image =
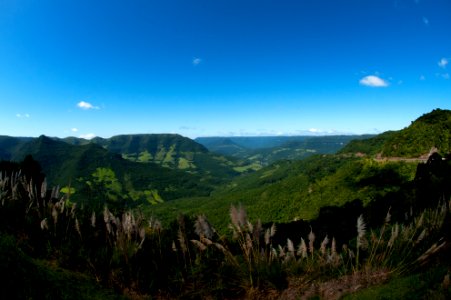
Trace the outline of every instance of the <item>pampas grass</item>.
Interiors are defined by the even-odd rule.
[[[29,249],[40,248],[45,249],[38,253],[44,258],[50,257],[58,262],[78,269],[87,268],[104,284],[116,287],[121,290],[143,290],[153,284],[148,277],[157,282],[165,281],[167,285],[164,292],[179,296],[185,290],[198,291],[205,289],[212,291],[211,284],[216,283],[215,288],[230,281],[245,294],[253,295],[289,277],[302,277],[308,280],[330,278],[346,275],[363,276],[381,271],[389,275],[403,274],[425,264],[448,245],[442,235],[445,218],[450,212],[449,203],[443,202],[435,209],[428,209],[415,217],[410,212],[406,222],[392,224],[390,209],[386,215],[384,224],[378,229],[368,227],[362,214],[356,221],[355,239],[338,250],[336,245],[347,241],[338,241],[332,236],[322,232],[317,237],[312,227],[307,236],[287,237],[285,245],[275,245],[276,224],[264,229],[260,221],[251,223],[245,210],[241,205],[230,207],[230,227],[232,239],[219,235],[205,215],[199,215],[194,220],[179,218],[171,229],[163,229],[160,222],[153,218],[146,218],[137,211],[124,211],[120,214],[113,214],[106,205],[100,212],[81,208],[64,196],[60,198],[57,187],[47,191],[47,183],[33,183],[16,174],[10,176],[0,173],[0,211],[4,217],[2,228],[10,228],[9,222],[22,222],[18,231],[30,245]],[[205,272],[212,278],[195,279]],[[174,284],[180,289],[170,290]],[[449,278],[443,282],[449,285]]]

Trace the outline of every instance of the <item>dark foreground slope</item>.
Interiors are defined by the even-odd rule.
[[[215,298],[222,299],[277,299],[316,298],[337,299],[343,295],[370,287],[355,296],[359,299],[395,296],[399,298],[418,297],[423,298],[446,299],[450,297],[449,278],[451,239],[449,232],[451,217],[448,201],[435,205],[430,201],[425,209],[406,210],[407,205],[391,206],[389,217],[384,209],[379,226],[374,227],[367,214],[350,216],[349,211],[356,211],[355,205],[322,209],[319,218],[303,227],[296,223],[265,226],[248,218],[244,207],[236,206],[230,209],[230,235],[218,234],[207,219],[201,215],[195,218],[180,216],[166,227],[138,211],[124,210],[113,212],[107,208],[94,209],[76,205],[67,197],[62,198],[43,188],[39,178],[29,179],[26,171],[17,173],[22,164],[3,163],[0,167],[0,276],[5,284],[0,294],[5,297],[32,299],[82,299],[126,297],[131,299],[152,298],[172,299],[176,298],[191,299]],[[437,155],[430,156],[428,164],[422,164],[415,178],[423,187],[428,200],[435,200],[438,193],[450,197],[440,189],[451,179],[451,164]],[[348,240],[332,231],[321,231],[325,224],[336,229],[347,228]],[[388,283],[376,289],[371,285]],[[36,186],[41,186],[40,192],[35,192]],[[421,193],[414,193],[414,199],[418,197]]]

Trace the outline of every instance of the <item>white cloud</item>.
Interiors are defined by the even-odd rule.
[[[443,58],[438,62],[438,66],[442,68],[446,68],[446,66],[447,66],[449,62],[447,58]]]
[[[202,61],[202,59],[200,58],[193,58],[192,63],[195,67],[196,66],[199,65]]]
[[[87,134],[82,134],[78,137],[85,139],[88,139],[89,140],[96,137],[97,136],[93,133],[89,133]]]
[[[450,79],[450,74],[448,73],[436,73],[435,75],[437,78]]]
[[[419,79],[422,81],[426,80],[426,77],[423,75],[421,75]]]
[[[323,132],[319,129],[315,128],[310,128],[308,131],[311,133],[318,133]]]
[[[429,25],[429,20],[425,17],[423,17],[423,22],[425,25]]]
[[[71,128],[71,131],[74,132],[78,132],[78,129],[76,128]]]
[[[98,106],[93,106],[91,103],[83,101],[79,101],[81,102],[77,103],[77,107],[78,107],[84,110],[96,109],[100,109],[99,108]]]
[[[372,87],[386,87],[390,84],[378,76],[370,75],[362,78],[359,82],[362,85]]]
[[[18,118],[30,118],[30,115],[27,113],[23,114],[17,113],[16,116]]]

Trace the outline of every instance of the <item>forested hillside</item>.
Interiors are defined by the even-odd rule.
[[[267,137],[207,137],[197,138],[196,141],[200,143],[213,152],[252,162],[255,170],[263,166],[267,166],[277,161],[286,159],[291,160],[297,160],[306,158],[315,154],[334,154],[351,141],[370,138],[372,135],[333,135],[331,136],[289,136]]]
[[[363,159],[347,158],[343,163],[326,158],[323,164],[312,161],[302,167],[312,166],[302,176],[318,174],[316,180],[339,173],[343,168],[350,171],[349,175],[362,174],[349,184],[376,191],[375,198],[365,206],[357,199],[341,208],[333,205],[323,206],[316,220],[292,222],[288,224],[263,224],[240,204],[231,206],[224,214],[229,215],[229,235],[215,229],[216,223],[203,214],[191,217],[182,215],[165,225],[141,210],[121,209],[108,201],[102,206],[86,203],[80,206],[69,197],[60,195],[56,189],[48,188],[37,164],[28,158],[20,164],[5,162],[0,163],[0,273],[7,284],[0,292],[1,297],[26,298],[55,298],[78,299],[123,297],[133,299],[137,297],[182,298],[194,299],[208,297],[241,299],[282,298],[292,299],[290,295],[340,298],[344,296],[359,298],[375,292],[407,298],[415,297],[445,299],[451,295],[447,281],[449,277],[450,217],[449,201],[442,201],[451,197],[451,161],[434,153],[426,163],[418,165],[414,179],[398,178],[401,170],[390,165],[363,165],[357,170],[352,167]],[[283,182],[283,173],[288,170],[287,165],[279,165],[273,169],[266,169],[272,175],[270,181]],[[253,188],[257,185],[269,183],[261,176],[251,178],[238,189]],[[331,291],[330,286],[341,286]]]
[[[221,155],[215,155],[211,153],[203,146],[188,138],[175,134],[137,134],[133,135],[124,135],[114,136],[107,139],[96,137],[89,142],[97,144],[114,153],[119,154],[124,158],[133,162],[148,163],[153,163],[164,167],[197,173],[208,177],[212,177],[218,180],[222,178],[230,178],[239,174],[234,168],[238,165],[236,161],[227,158]],[[81,143],[76,139],[66,141],[73,143]]]
[[[94,143],[89,143],[78,146],[43,136],[35,139],[30,139],[9,153],[10,161],[20,161],[30,154],[41,165],[43,171],[46,175],[48,184],[63,187],[71,187],[74,198],[85,201],[87,197],[92,196],[97,199],[106,195],[95,195],[95,190],[101,187],[105,191],[107,198],[124,199],[131,203],[140,204],[148,202],[152,203],[175,199],[181,197],[201,195],[206,196],[213,190],[218,181],[212,179],[202,178],[196,174],[192,174],[179,170],[172,170],[150,162],[145,164],[126,160],[119,154],[113,153]]]
[[[416,158],[421,156],[428,155],[432,148],[436,148],[439,153],[444,154],[448,154],[451,150],[451,110],[446,110],[436,109],[431,112],[423,115],[416,120],[409,126],[397,132],[387,132],[372,138],[365,140],[359,140],[353,141],[340,151],[340,153],[361,153],[369,155],[378,155],[382,157],[393,157]]]
[[[58,286],[58,290],[42,292],[49,298],[66,298],[113,297],[202,298],[259,299],[270,294],[277,298],[290,298],[289,294],[305,297],[331,295],[336,298],[349,294],[358,298],[372,291],[368,289],[354,295],[355,291],[376,284],[409,299],[413,294],[393,286],[402,280],[401,288],[418,282],[414,295],[444,299],[451,295],[449,263],[451,211],[451,155],[449,147],[450,111],[436,110],[418,119],[402,131],[392,131],[364,140],[352,141],[337,154],[313,154],[303,159],[279,160],[256,171],[238,176],[237,170],[246,165],[232,164],[233,160],[211,153],[203,146],[176,135],[132,135],[89,141],[72,138],[62,140],[45,137],[33,138],[0,137],[0,234],[0,275],[10,274],[6,292],[20,298],[39,298],[38,286]],[[328,151],[348,137],[328,137],[321,140],[292,142],[279,148],[314,147]],[[178,164],[192,154],[190,162],[198,164],[190,169],[181,168]],[[275,148],[270,148],[266,158],[276,159]],[[234,148],[234,142],[223,140],[222,144]],[[23,281],[31,288],[19,289],[19,283]],[[339,290],[329,291],[328,285],[341,286]],[[81,286],[74,290],[68,282]]]
[[[224,229],[227,227],[227,212],[231,204],[246,206],[249,215],[257,217],[264,222],[288,222],[302,219],[309,220],[318,216],[321,207],[328,205],[341,206],[358,198],[365,204],[387,197],[392,197],[398,193],[403,194],[402,190],[414,179],[417,167],[415,163],[397,162],[377,162],[371,159],[351,158],[345,158],[331,155],[329,156],[314,156],[301,161],[285,161],[274,164],[245,177],[233,180],[230,184],[215,191],[210,197],[204,198],[183,199],[153,207],[149,207],[156,216],[164,220],[171,220],[181,213],[193,214],[206,213],[209,218]]]
[[[427,160],[431,148],[435,148],[443,155],[450,155],[448,145],[451,141],[448,137],[451,131],[449,124],[451,111],[438,109],[419,118],[404,130],[387,132],[371,138],[352,141],[335,155],[316,155],[300,161],[279,161],[252,174],[234,180],[218,189],[208,198],[185,199],[151,208],[157,216],[169,220],[181,212],[193,214],[207,213],[211,219],[225,227],[227,223],[226,213],[231,203],[236,204],[241,203],[246,206],[249,213],[258,217],[264,222],[289,222],[295,220],[316,218],[322,206],[331,205],[341,206],[358,198],[365,205],[383,199],[398,197],[402,200],[411,196],[405,194],[415,178],[418,162],[414,160],[385,161],[376,159],[385,153],[402,158],[418,157],[425,154],[422,160]],[[411,149],[411,152],[388,152],[383,149]],[[325,141],[337,139],[334,137],[326,137]]]

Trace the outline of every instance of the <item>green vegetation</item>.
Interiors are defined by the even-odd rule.
[[[381,152],[383,146],[392,136],[397,133],[393,131],[388,131],[368,139],[357,140],[353,140],[349,142],[350,143],[337,153],[345,154],[352,153],[359,154],[363,154],[367,155],[374,156]]]
[[[390,210],[381,227],[370,227],[362,216],[352,222],[356,224],[353,240],[339,242],[332,236],[317,234],[312,230],[296,244],[289,237],[284,244],[276,244],[277,225],[264,227],[260,221],[250,222],[242,206],[230,208],[230,238],[217,232],[204,215],[194,218],[181,217],[164,228],[159,222],[140,213],[127,210],[116,214],[105,207],[100,211],[78,207],[56,193],[44,188],[43,181],[32,181],[41,175],[26,168],[20,176],[16,164],[3,164],[0,183],[0,274],[10,282],[2,292],[22,298],[65,298],[92,299],[108,297],[115,291],[115,297],[127,297],[240,298],[257,299],[269,294],[278,299],[288,293],[300,297],[310,297],[330,295],[327,285],[333,284],[341,286],[340,291],[335,291],[335,296],[352,291],[373,281],[382,283],[391,280],[391,285],[415,282],[423,276],[412,274],[431,265],[433,279],[416,286],[417,293],[427,290],[429,294],[449,296],[449,273],[443,268],[435,271],[437,259],[448,257],[449,241],[442,239],[448,231],[451,203],[445,202],[413,213],[400,224],[390,219],[400,211]],[[111,183],[115,178],[109,170],[98,170],[95,177]],[[308,287],[311,280],[315,280],[317,286]],[[399,289],[398,295],[411,295]],[[93,278],[103,286],[100,290]],[[437,280],[442,280],[444,284],[437,286]],[[340,250],[336,243],[344,243]],[[371,298],[371,289],[361,293],[370,293]],[[298,283],[293,285],[295,277]]]
[[[351,142],[349,145],[340,151],[342,153],[356,153],[360,152],[369,155],[381,154],[384,157],[393,157],[416,158],[429,153],[432,148],[437,148],[440,154],[446,154],[451,152],[451,110],[446,110],[436,109],[431,112],[422,116],[416,120],[408,127],[396,132],[388,132],[367,140]]]
[[[210,154],[206,148],[190,139],[174,134],[140,134],[136,135],[121,135],[106,139],[97,138],[92,140],[92,142],[101,146],[113,153],[119,154],[126,159],[134,162],[153,163],[168,168],[188,171],[218,181],[230,178],[239,174],[233,168],[239,163],[234,160],[231,160],[221,156]]]
[[[227,228],[228,221],[226,217],[230,205],[240,203],[245,205],[250,215],[258,215],[262,222],[288,222],[302,219],[309,220],[317,217],[321,207],[328,205],[341,206],[355,199],[360,199],[365,204],[397,193],[401,194],[403,187],[414,179],[417,163],[399,162],[377,162],[371,159],[347,158],[332,156],[314,156],[301,161],[283,161],[260,170],[252,174],[235,179],[229,184],[221,189],[217,189],[210,197],[200,198],[179,199],[157,206],[147,208],[151,213],[162,220],[164,224],[175,218],[180,213],[194,215],[205,213],[222,231]]]
[[[370,135],[356,136],[350,135],[348,136],[291,136],[269,137],[231,137],[227,138],[215,137],[211,137],[197,138],[196,141],[202,144],[213,152],[233,157],[241,160],[250,162],[250,166],[239,167],[238,170],[246,170],[250,169],[257,170],[263,166],[267,166],[280,160],[296,160],[303,159],[315,154],[331,154],[335,153],[351,141],[356,141],[370,137]]]
[[[438,266],[430,269],[423,273],[419,273],[403,277],[394,278],[387,283],[365,289],[354,294],[351,294],[342,298],[347,300],[356,299],[419,299],[449,299],[451,296],[451,290],[449,282],[450,273],[446,266]]]
[[[341,149],[348,137],[303,138],[299,140],[279,137],[257,140],[241,138],[218,141],[234,158],[211,153],[201,145],[177,135],[131,135],[88,141],[70,137],[63,141],[42,136],[36,139],[0,137],[0,156],[9,161],[0,161],[0,273],[7,287],[0,296],[12,295],[16,298],[173,298],[279,298],[368,298],[381,297],[446,299],[450,297],[449,279],[451,267],[449,262],[451,205],[450,111],[435,110],[398,132],[389,132],[364,140],[352,141],[337,154],[316,154]],[[218,140],[206,140],[212,148]]]
[[[72,200],[85,202],[92,198],[100,198],[93,193],[96,189],[90,185],[95,184],[99,185],[99,191],[104,191],[108,194],[108,198],[115,197],[119,194],[133,194],[133,199],[137,197],[136,192],[141,193],[140,198],[141,203],[153,203],[175,199],[188,196],[204,196],[209,195],[220,181],[217,176],[203,176],[178,170],[173,170],[151,163],[139,163],[124,159],[119,155],[113,154],[100,146],[92,143],[78,146],[71,145],[64,142],[51,139],[42,135],[37,139],[32,139],[22,144],[11,156],[13,161],[20,161],[30,153],[40,164],[47,177],[48,185],[71,186],[76,191],[72,196]],[[109,186],[102,187],[101,182],[106,183],[105,172],[109,172],[111,176]],[[149,191],[153,195],[158,197],[149,196]]]

